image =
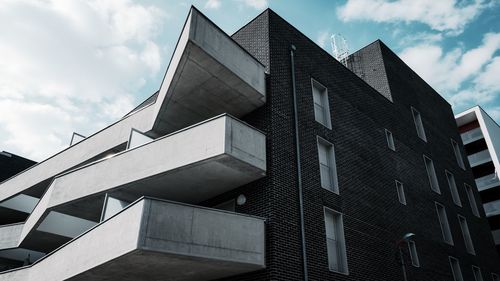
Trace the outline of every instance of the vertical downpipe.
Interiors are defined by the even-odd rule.
[[[290,48],[291,69],[292,83],[294,114],[295,135],[296,153],[297,179],[297,184],[299,200],[300,223],[301,231],[302,257],[303,265],[304,281],[308,281],[307,259],[306,252],[305,230],[304,221],[304,207],[303,198],[302,183],[301,172],[300,149],[299,134],[298,111],[298,106],[296,88],[295,73],[294,52],[297,48],[293,45],[291,45]]]

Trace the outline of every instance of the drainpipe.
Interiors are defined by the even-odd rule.
[[[293,45],[291,45],[290,48],[291,69],[292,83],[294,114],[295,138],[296,150],[297,181],[297,185],[299,200],[300,224],[301,229],[301,233],[302,255],[303,265],[304,281],[308,281],[307,259],[306,254],[305,228],[304,223],[304,206],[303,199],[302,182],[301,173],[300,150],[299,134],[298,115],[298,110],[296,89],[295,74],[294,52],[297,48]]]

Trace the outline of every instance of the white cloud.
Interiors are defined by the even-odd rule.
[[[221,4],[221,1],[219,0],[208,0],[205,5],[205,8],[212,9],[216,9],[220,8]]]
[[[420,22],[425,24],[434,30],[449,32],[453,34],[458,34],[462,32],[465,26],[482,12],[484,8],[494,4],[494,1],[487,3],[483,0],[476,0],[469,4],[465,4],[461,1],[457,0],[398,0],[394,1],[384,0],[348,0],[346,4],[338,8],[337,13],[341,20],[345,21],[364,20],[368,20],[378,22],[403,22],[407,23],[414,22]]]
[[[456,48],[445,54],[442,47],[436,44],[423,44],[408,48],[403,50],[400,55],[403,60],[408,64],[428,82],[439,90],[445,92],[458,90],[466,80],[476,76],[482,69],[487,64],[491,61],[496,51],[500,49],[500,33],[488,33],[483,38],[482,44],[475,48],[465,51],[460,48]]]
[[[500,71],[500,56],[494,56],[500,49],[500,33],[489,33],[484,35],[483,39],[481,44],[475,48],[465,51],[461,48],[455,48],[446,53],[440,45],[436,44],[423,44],[405,49],[401,52],[400,56],[406,63],[450,102],[455,109],[462,110],[476,104],[482,105],[487,111],[497,113],[500,109],[495,103],[500,101],[500,81],[498,74]]]
[[[88,135],[99,129],[98,125],[110,123],[132,108],[137,101],[133,97],[150,77],[158,73],[161,65],[161,49],[154,41],[161,30],[166,14],[154,6],[140,5],[128,0],[48,1],[7,0],[2,2],[0,12],[0,129],[0,150],[7,150],[40,160],[58,151],[67,145],[73,131]]]
[[[400,29],[396,29],[393,33],[393,38],[398,38],[399,44],[401,46],[410,46],[418,44],[433,44],[441,42],[443,39],[443,35],[440,33],[426,32],[422,32],[412,33],[408,35],[404,36],[401,37],[401,33],[404,32]]]

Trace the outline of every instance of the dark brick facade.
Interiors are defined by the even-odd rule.
[[[484,280],[490,280],[491,271],[500,272],[500,260],[496,254],[483,210],[479,219],[473,215],[463,187],[464,182],[474,186],[474,180],[469,166],[464,172],[457,164],[452,149],[450,137],[461,143],[450,105],[408,67],[380,41],[374,42],[378,49],[379,67],[383,64],[385,81],[379,86],[390,91],[393,103],[378,92],[272,11],[267,10],[237,32],[232,37],[267,67],[267,104],[241,119],[266,132],[267,138],[267,177],[208,201],[205,205],[215,205],[243,193],[247,198],[247,204],[235,207],[237,211],[267,218],[266,257],[267,269],[225,280],[303,280],[300,225],[295,154],[293,101],[291,79],[290,45],[296,45],[295,58],[304,207],[306,246],[309,280],[402,280],[402,272],[398,262],[395,242],[406,232],[414,232],[421,267],[408,267],[409,280],[452,280],[448,256],[459,258],[464,280],[473,280],[471,265],[480,265]],[[349,275],[329,272],[324,222],[324,206],[343,213]],[[317,135],[335,145],[340,196],[321,188],[317,147]],[[311,77],[328,88],[332,130],[328,129],[315,121],[311,85]],[[442,203],[446,208],[455,246],[443,242],[434,202]],[[467,254],[456,214],[466,216],[474,244],[476,255]],[[424,154],[433,159],[442,195],[431,191],[423,160]],[[411,105],[421,112],[428,142],[418,139],[412,117]],[[445,176],[445,168],[454,174],[463,207],[455,206]],[[396,179],[404,183],[407,201],[407,206],[399,204],[395,186]],[[396,152],[387,148],[385,129],[391,130],[395,138]],[[408,249],[404,247],[405,261],[409,262]]]

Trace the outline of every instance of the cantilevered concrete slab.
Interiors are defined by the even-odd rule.
[[[155,102],[143,107],[106,128],[88,137],[20,174],[0,184],[0,203],[22,192],[39,198],[53,177],[81,164],[96,158],[107,151],[127,143],[131,128],[135,129],[148,135],[158,137],[226,112],[238,117],[251,112],[265,103],[265,67],[197,10],[192,8],[187,19]],[[37,192],[33,195],[25,192],[36,187]]]
[[[263,219],[234,213],[154,199],[143,198],[116,215],[66,244],[51,254],[39,260],[32,265],[0,273],[0,280],[18,281],[99,280],[175,280],[179,281],[202,280],[211,280],[253,271],[265,268],[265,224]]]
[[[241,47],[236,42],[196,9],[192,8],[189,14],[158,95],[158,101],[155,105],[158,117],[155,123],[155,130],[161,132],[171,132],[222,113],[228,113],[234,116],[239,117],[252,111],[261,106],[265,103],[265,67]]]
[[[126,193],[136,197],[151,196],[188,203],[198,203],[265,176],[266,171],[265,138],[264,134],[244,123],[227,115],[222,115],[113,156],[69,172],[56,178],[26,222],[22,232],[20,245],[26,246],[26,238],[37,240],[37,230],[51,211],[62,211],[66,214],[87,219],[89,212],[100,212],[102,207],[95,208],[96,196],[107,193]]]

